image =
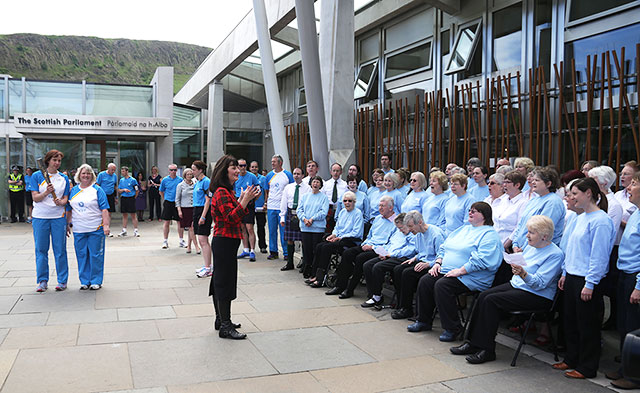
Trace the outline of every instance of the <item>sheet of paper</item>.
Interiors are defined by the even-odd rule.
[[[504,258],[505,262],[512,265],[527,266],[527,265],[522,252],[518,253],[515,253],[511,254],[503,253]]]
[[[389,254],[385,248],[381,246],[378,246],[374,248],[374,251],[380,256],[388,256]]]

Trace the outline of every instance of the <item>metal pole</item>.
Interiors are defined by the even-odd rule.
[[[291,170],[285,132],[280,99],[279,95],[274,61],[271,47],[267,16],[264,0],[253,0],[253,5],[261,62],[270,123],[275,154],[282,156],[284,169]]]
[[[325,153],[328,149],[324,106],[317,35],[313,2],[306,0],[296,0],[295,5],[299,36],[303,75],[309,121],[309,126],[312,152],[314,158],[318,163],[319,173],[324,179],[329,177],[329,166],[328,155]]]

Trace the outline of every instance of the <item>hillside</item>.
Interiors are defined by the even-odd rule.
[[[130,84],[149,84],[157,66],[174,66],[174,93],[179,90],[211,51],[211,49],[199,46],[173,42],[118,39],[105,39],[94,37],[66,36],[48,36],[32,34],[0,35],[0,74],[9,74],[14,78],[25,77],[32,79],[74,81],[87,80],[88,82]]]

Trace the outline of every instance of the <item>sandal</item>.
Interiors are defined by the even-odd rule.
[[[192,252],[191,249],[187,249],[186,252],[188,254],[190,254]]]

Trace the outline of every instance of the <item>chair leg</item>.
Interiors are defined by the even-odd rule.
[[[477,297],[479,295],[474,295],[472,299],[472,303],[470,307],[465,321],[464,319],[463,332],[463,341],[467,341],[468,338],[470,321],[473,315],[477,302],[476,303]]]
[[[525,343],[526,336],[529,330],[531,324],[535,315],[533,312],[527,322],[524,332],[522,332],[521,340],[512,360],[511,365],[513,367],[515,367],[517,358],[521,350],[521,349]]]
[[[456,296],[456,305],[458,312],[459,317],[462,323],[465,324],[466,322],[464,315],[464,313],[461,307],[460,301],[458,296]]]
[[[556,362],[559,361],[557,346],[553,334],[550,321],[552,319],[552,315],[547,315],[546,321],[547,329],[549,333],[549,337],[551,341],[552,349],[552,350],[554,354],[554,359]]]

